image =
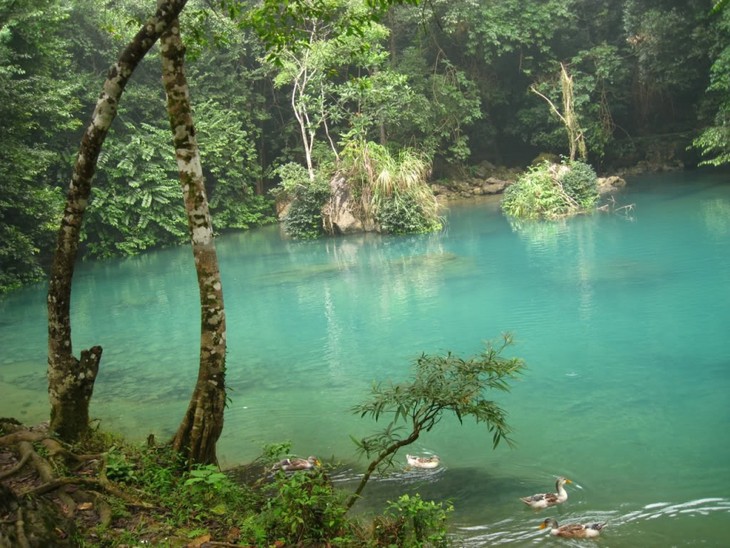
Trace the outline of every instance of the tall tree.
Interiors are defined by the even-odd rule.
[[[163,81],[167,96],[167,105],[192,246],[199,287],[201,319],[200,361],[197,382],[187,410],[173,440],[173,448],[186,457],[189,463],[217,464],[216,443],[222,431],[226,399],[225,382],[226,328],[222,286],[214,240],[213,226],[209,210],[199,150],[191,110],[189,90],[184,70],[185,48],[181,37],[179,21],[176,17],[161,38],[161,52]]]
[[[184,7],[188,0],[166,0],[160,3],[155,15],[148,19],[109,71],[89,124],[83,136],[76,159],[57,238],[56,248],[50,274],[48,298],[48,366],[49,398],[51,405],[50,428],[65,441],[76,441],[87,433],[89,425],[89,405],[102,354],[102,346],[97,346],[81,351],[80,360],[73,355],[70,316],[71,288],[83,215],[89,200],[92,180],[102,146],[117,112],[118,105],[126,85],[138,64]]]
[[[356,66],[358,71],[367,72],[382,62],[382,55],[377,43],[384,39],[387,32],[385,28],[372,22],[363,23],[357,36],[344,35],[341,30],[350,26],[350,21],[358,21],[359,13],[364,11],[362,3],[339,0],[329,0],[321,5],[326,11],[313,13],[302,18],[300,28],[308,33],[303,41],[293,42],[282,47],[275,64],[278,71],[274,78],[274,84],[278,87],[291,86],[290,106],[298,123],[310,182],[315,180],[315,162],[313,157],[318,133],[323,132],[336,159],[339,152],[331,126],[334,121],[343,119],[349,122],[351,117],[345,108],[337,113],[338,92],[337,83],[342,73],[346,73],[349,66]],[[359,87],[366,87],[361,80]]]

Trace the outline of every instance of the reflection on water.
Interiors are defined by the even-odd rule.
[[[405,379],[421,352],[474,355],[504,331],[512,332],[517,343],[508,353],[525,359],[529,368],[509,393],[497,395],[514,430],[515,447],[491,448],[491,436],[482,426],[448,417],[408,449],[411,453],[440,455],[442,466],[432,471],[406,469],[404,461],[391,476],[372,480],[354,510],[366,514],[407,492],[454,503],[454,533],[465,546],[586,544],[554,539],[536,527],[549,515],[563,523],[604,520],[609,524],[596,543],[605,547],[724,546],[730,524],[730,404],[730,342],[726,334],[730,318],[730,186],[727,179],[686,174],[642,179],[617,196],[616,208],[634,203],[631,215],[603,214],[512,229],[493,199],[451,206],[447,228],[442,234],[404,237],[356,236],[312,242],[285,241],[276,226],[220,238],[218,246],[227,312],[229,405],[218,450],[223,463],[230,466],[256,458],[265,444],[289,441],[300,456],[315,454],[333,465],[332,477],[344,488],[353,488],[366,467],[349,436],[365,437],[384,426],[352,415],[351,407],[366,399],[373,382]],[[197,375],[199,327],[198,291],[189,248],[185,247],[126,260],[79,264],[72,306],[74,351],[100,343],[105,350],[90,412],[103,426],[142,441],[151,432],[160,440],[173,434],[186,408]],[[21,290],[0,301],[0,414],[33,423],[47,418],[45,286]],[[521,504],[518,497],[551,489],[558,474],[573,479],[566,504],[537,513]]]
[[[704,201],[701,204],[702,211],[708,232],[713,236],[719,238],[730,236],[730,199],[717,198]]]

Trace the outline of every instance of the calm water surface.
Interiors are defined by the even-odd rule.
[[[376,508],[406,492],[454,502],[453,528],[464,546],[560,544],[536,528],[545,516],[556,517],[560,522],[606,520],[610,523],[597,543],[606,547],[727,546],[730,536],[730,176],[688,173],[639,178],[616,198],[616,206],[632,205],[621,211],[513,230],[493,199],[451,206],[447,229],[442,234],[413,237],[358,236],[304,243],[283,240],[277,226],[223,237],[218,242],[228,318],[230,405],[218,451],[225,466],[256,457],[265,443],[291,441],[294,452],[340,462],[336,476],[346,487],[365,469],[349,437],[369,434],[382,425],[352,415],[349,408],[366,398],[373,380],[405,379],[417,355],[452,351],[466,357],[481,352],[484,343],[510,331],[517,341],[508,354],[524,358],[529,368],[510,393],[496,396],[508,413],[516,446],[492,450],[490,434],[473,424],[446,420],[419,440],[413,451],[439,454],[444,466],[432,472],[397,471],[396,475],[370,483],[359,509]],[[75,352],[99,343],[105,349],[91,410],[103,426],[141,440],[153,432],[160,440],[172,435],[185,411],[197,373],[198,335],[197,289],[190,250],[186,247],[127,260],[81,264],[75,278],[72,319]],[[47,419],[45,286],[21,290],[0,301],[0,414],[31,422]],[[538,514],[523,506],[518,497],[552,489],[557,474],[573,479],[567,503]]]

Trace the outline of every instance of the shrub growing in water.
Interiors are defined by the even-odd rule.
[[[280,167],[278,171],[281,178],[281,187],[291,198],[291,203],[289,209],[284,218],[285,232],[296,239],[315,239],[324,233],[322,218],[322,208],[329,198],[331,194],[328,182],[319,176],[311,180],[305,168],[297,164],[291,163]]]
[[[598,200],[597,177],[592,167],[584,162],[574,161],[561,164],[545,162],[532,168],[505,190],[501,204],[504,214],[517,219],[554,219],[591,211]]]

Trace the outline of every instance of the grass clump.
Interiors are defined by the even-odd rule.
[[[395,234],[409,234],[434,232],[443,229],[443,220],[439,214],[439,205],[428,182],[431,172],[431,162],[429,158],[415,150],[403,149],[397,154],[393,154],[385,147],[372,142],[360,141],[351,141],[344,150],[341,159],[340,172],[347,180],[353,195],[359,199],[357,212],[365,222],[372,221],[379,225],[381,232]]]

